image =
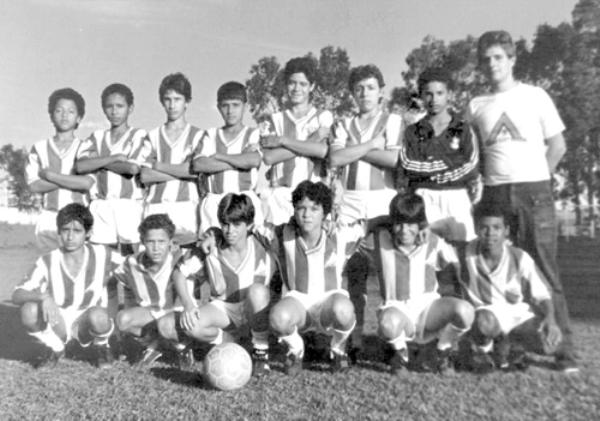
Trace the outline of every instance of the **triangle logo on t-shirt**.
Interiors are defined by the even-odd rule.
[[[522,141],[526,140],[523,138],[515,125],[507,115],[504,111],[493,128],[485,144],[488,146],[498,143],[513,141]]]

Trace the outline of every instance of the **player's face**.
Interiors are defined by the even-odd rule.
[[[239,244],[246,240],[250,226],[244,222],[228,222],[230,223],[221,224],[221,228],[223,233],[224,239],[228,246],[233,246]]]
[[[73,130],[76,128],[81,119],[78,113],[77,106],[73,100],[63,98],[58,100],[54,109],[52,116],[52,121],[58,132],[65,132]]]
[[[482,71],[492,84],[499,84],[511,79],[513,76],[513,70],[515,63],[515,57],[509,57],[504,48],[499,45],[495,45],[488,48],[480,59],[479,65]]]
[[[227,99],[219,102],[218,107],[220,113],[225,123],[225,126],[235,126],[242,123],[243,116],[245,111],[245,104],[242,100],[238,99]]]
[[[155,264],[162,264],[166,259],[171,250],[172,242],[166,230],[158,228],[160,229],[152,229],[148,230],[142,239],[142,243],[145,248],[145,254],[148,259],[151,262]]]
[[[311,233],[317,230],[321,230],[324,218],[325,218],[323,207],[322,205],[318,204],[306,197],[299,201],[294,208],[294,218],[302,233]]]
[[[173,90],[167,90],[167,92],[163,95],[162,100],[162,104],[165,110],[169,121],[176,121],[184,116],[187,108],[187,101],[185,96]]]
[[[293,105],[306,104],[310,101],[310,93],[315,89],[315,84],[310,82],[306,77],[304,73],[293,73],[289,78],[287,82],[287,93],[290,101]]]
[[[383,95],[383,90],[379,85],[379,83],[375,77],[371,77],[357,82],[354,86],[353,91],[353,95],[361,113],[366,113],[374,110],[378,107]]]
[[[447,110],[451,96],[446,84],[442,82],[433,81],[426,84],[423,89],[421,96],[427,111],[429,114],[436,115],[444,112]]]
[[[63,251],[72,252],[82,248],[87,238],[88,234],[85,230],[81,222],[74,220],[60,227],[59,231],[59,235]]]
[[[133,110],[133,105],[128,104],[124,96],[118,93],[113,93],[107,97],[103,105],[104,112],[112,127],[118,127],[127,123],[129,115]]]
[[[415,245],[417,240],[420,229],[418,223],[394,223],[392,226],[392,231],[394,243],[395,246],[398,247],[402,246],[407,247]]]
[[[491,216],[487,216],[481,218],[477,225],[478,235],[482,249],[485,251],[492,251],[497,250],[502,247],[509,233],[509,227],[506,225],[503,217]]]

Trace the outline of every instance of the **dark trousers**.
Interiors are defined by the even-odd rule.
[[[506,184],[495,186],[485,186],[481,203],[498,203],[506,206],[511,213],[511,218],[509,222],[512,242],[529,253],[546,279],[552,292],[556,321],[563,334],[563,343],[560,349],[563,352],[571,352],[573,347],[572,334],[567,304],[559,274],[556,258],[557,254],[557,225],[550,181],[533,182]]]

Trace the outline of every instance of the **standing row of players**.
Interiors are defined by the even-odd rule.
[[[492,93],[472,100],[466,121],[451,113],[449,103],[452,81],[445,69],[428,69],[419,77],[419,89],[429,113],[417,123],[404,128],[401,116],[387,114],[381,108],[384,82],[380,71],[372,64],[352,69],[348,84],[358,106],[357,115],[334,122],[330,112],[317,110],[311,103],[311,92],[315,89],[316,71],[309,60],[299,58],[288,61],[284,71],[289,103],[284,111],[274,114],[255,130],[242,125],[247,96],[243,85],[234,82],[223,85],[216,96],[224,127],[202,131],[186,123],[185,109],[191,98],[191,84],[182,74],[167,75],[159,89],[159,98],[167,114],[167,123],[149,133],[128,127],[128,118],[133,109],[133,95],[128,88],[117,83],[106,88],[101,101],[112,128],[98,132],[82,143],[73,134],[84,113],[84,100],[73,90],[58,90],[50,97],[49,110],[57,135],[33,146],[27,173],[32,190],[44,194],[44,210],[35,229],[41,244],[50,249],[60,245],[55,229],[56,210],[70,201],[86,203],[86,192],[92,193],[90,208],[96,224],[90,240],[98,244],[119,244],[126,254],[136,249],[138,235],[135,229],[143,216],[166,213],[175,224],[175,241],[181,245],[193,244],[200,233],[218,224],[217,207],[226,192],[243,193],[254,202],[254,225],[285,223],[294,212],[290,194],[302,180],[324,181],[336,191],[334,223],[349,227],[387,212],[388,203],[396,195],[394,171],[401,174],[411,190],[424,199],[426,215],[433,231],[452,243],[475,238],[471,204],[480,200],[483,174],[483,203],[508,204],[513,241],[532,255],[552,289],[558,323],[565,337],[556,355],[559,366],[567,370],[576,369],[566,305],[556,267],[556,237],[549,177],[564,152],[563,125],[550,98],[543,90],[515,81],[512,73],[516,51],[508,33],[499,30],[481,35],[477,58],[492,87]],[[355,254],[346,269],[356,279],[349,284],[357,317],[356,344],[360,348],[360,333],[363,325],[366,257]],[[266,168],[267,183],[261,185],[257,169]],[[479,148],[483,158],[480,166]]]

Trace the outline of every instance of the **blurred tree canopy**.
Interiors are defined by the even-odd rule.
[[[9,188],[16,200],[16,206],[21,210],[32,210],[37,208],[39,204],[37,195],[31,192],[26,181],[25,174],[25,170],[27,162],[27,151],[24,149],[15,149],[12,144],[5,144],[0,149],[0,168],[4,169],[9,174]]]

